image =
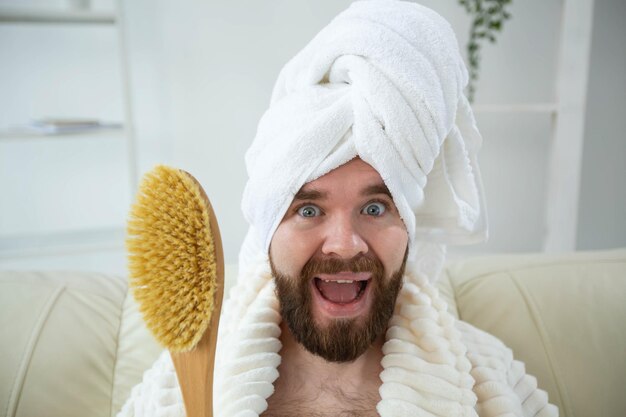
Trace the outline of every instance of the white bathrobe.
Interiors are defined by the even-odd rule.
[[[257,417],[267,409],[267,399],[272,395],[280,361],[280,316],[267,256],[272,236],[298,189],[357,156],[377,170],[390,191],[409,235],[409,261],[383,349],[380,397],[376,409],[382,417],[448,416],[557,416],[558,410],[548,403],[547,395],[499,340],[451,316],[434,283],[442,268],[447,244],[473,243],[486,239],[487,223],[477,153],[482,142],[469,104],[462,91],[469,79],[452,29],[443,18],[431,10],[413,3],[390,0],[357,1],[338,16],[283,68],[274,89],[270,106],[260,121],[256,137],[245,158],[249,177],[241,206],[251,228],[241,249],[238,280],[224,306],[219,333],[214,390],[215,415],[221,417]],[[184,416],[184,406],[170,357],[165,352],[134,390],[119,416]]]
[[[526,374],[524,364],[513,359],[512,351],[495,337],[453,317],[435,287],[418,272],[407,272],[386,337],[383,352],[380,395],[377,411],[382,417],[459,416],[506,416],[531,417],[558,416],[558,409],[549,403],[546,392],[538,389],[536,379]],[[225,324],[239,322],[236,327],[226,327],[220,335],[218,365],[223,363],[214,392],[215,417],[257,417],[267,409],[267,400],[273,392],[273,384],[279,375],[277,369],[280,363],[280,313],[267,263],[259,262],[248,291],[233,293],[223,317]],[[174,368],[168,352],[164,353],[144,375],[142,383],[133,388],[131,396],[117,417],[185,417],[185,411]]]

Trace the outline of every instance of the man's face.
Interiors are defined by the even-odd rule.
[[[406,260],[408,238],[405,226],[399,215],[391,197],[379,174],[368,164],[359,159],[354,159],[318,179],[304,185],[297,194],[273,237],[270,248],[270,259],[283,318],[297,341],[310,351],[330,361],[341,362],[355,360],[387,329],[401,284]]]

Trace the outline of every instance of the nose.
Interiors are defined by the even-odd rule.
[[[324,255],[335,256],[344,259],[350,259],[360,254],[364,254],[368,252],[368,244],[353,223],[352,219],[348,216],[341,215],[326,224],[327,228],[324,241],[321,250]]]

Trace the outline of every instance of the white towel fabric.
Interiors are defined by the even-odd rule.
[[[445,258],[445,244],[475,242],[486,237],[486,217],[476,155],[481,142],[470,107],[462,91],[468,80],[454,34],[447,22],[436,13],[414,3],[385,0],[354,2],[283,68],[274,90],[270,107],[259,124],[258,134],[246,157],[249,179],[241,206],[251,226],[241,250],[238,281],[224,305],[218,341],[214,395],[216,417],[257,417],[267,409],[267,399],[272,395],[280,361],[280,315],[269,265],[268,250],[271,238],[296,192],[306,183],[358,156],[377,170],[390,191],[410,236],[410,259],[383,348],[381,399],[376,409],[382,417],[448,416],[557,416],[559,411],[547,402],[547,396],[502,343],[491,336],[453,318],[433,283],[439,274]],[[169,355],[164,355],[136,388],[119,416],[183,416],[184,411]]]
[[[486,215],[481,181],[476,158],[481,141],[471,109],[463,93],[468,77],[453,30],[445,20],[433,11],[414,3],[382,0],[356,2],[338,16],[283,68],[274,89],[270,107],[261,119],[255,139],[246,156],[249,179],[244,192],[242,209],[263,249],[267,251],[273,234],[297,191],[306,183],[358,156],[378,171],[389,189],[408,230],[411,244],[409,259],[413,259],[415,240],[444,243],[474,243],[486,238]]]

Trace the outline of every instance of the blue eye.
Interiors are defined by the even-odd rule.
[[[381,216],[386,210],[386,206],[382,203],[378,202],[375,202],[367,204],[363,209],[361,213],[366,214],[372,216]]]
[[[316,206],[312,205],[306,205],[301,207],[297,210],[297,211],[300,216],[305,217],[315,217],[320,215],[321,214],[321,210]]]

